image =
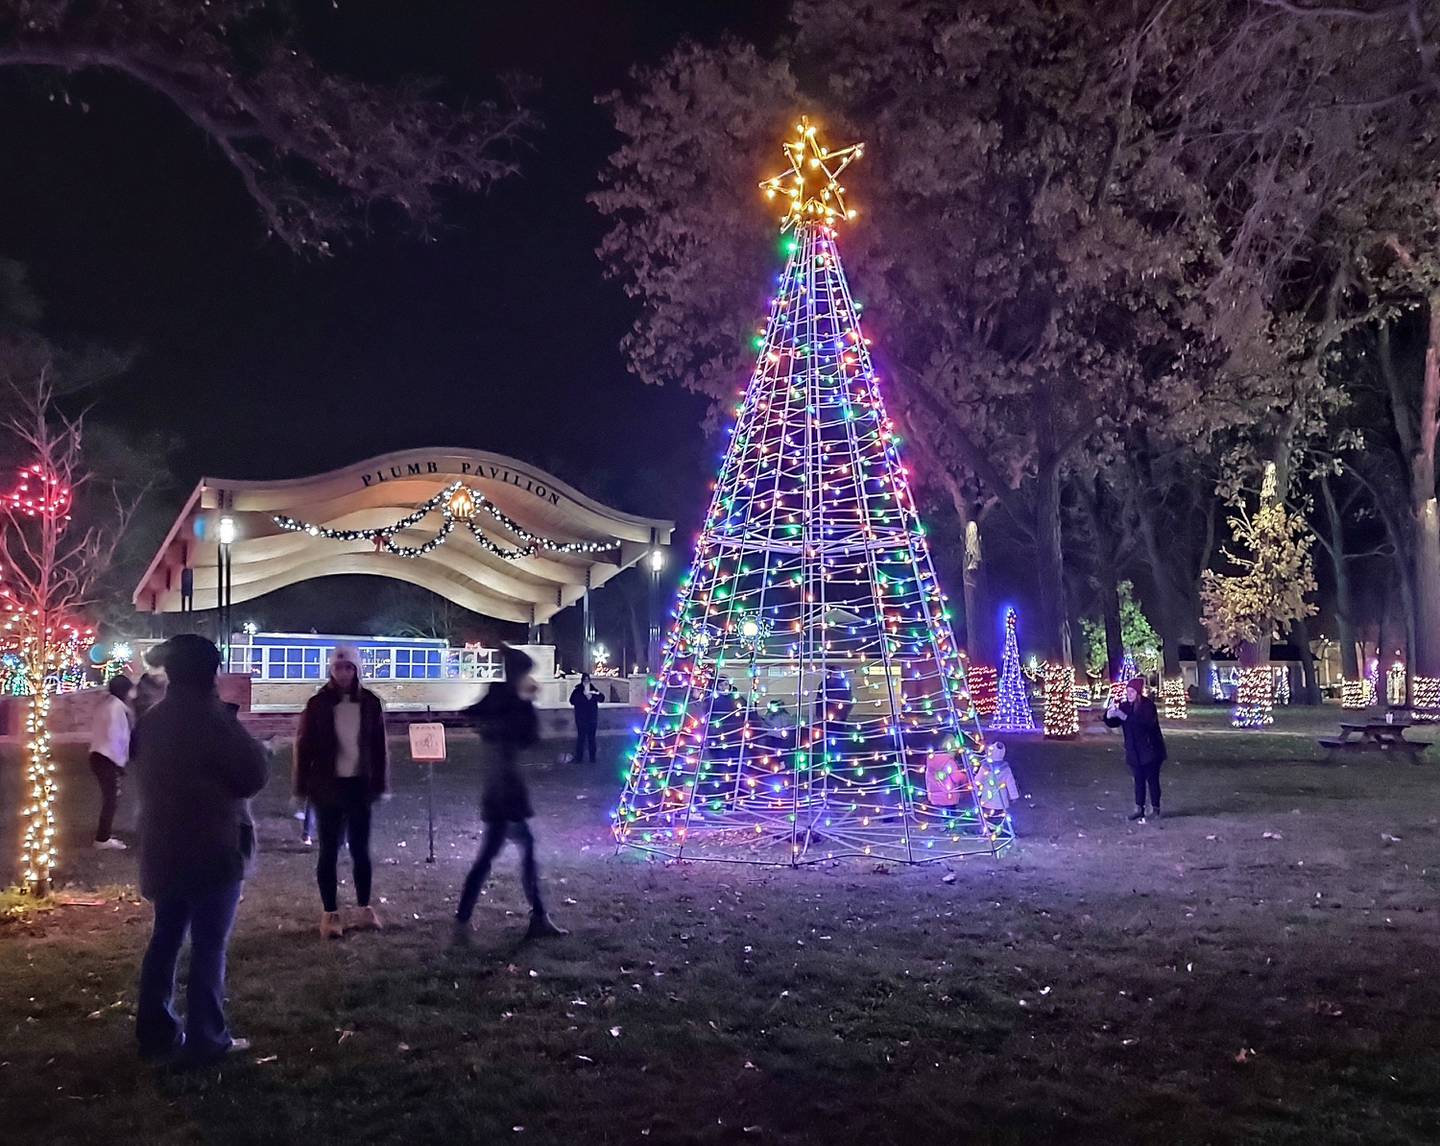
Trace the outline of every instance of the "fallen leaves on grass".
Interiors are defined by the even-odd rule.
[[[1283,840],[1283,833],[1272,831],[1264,831],[1261,838],[1268,840]]]

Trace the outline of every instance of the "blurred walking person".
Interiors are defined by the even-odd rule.
[[[249,1047],[248,1041],[231,1036],[224,1013],[226,952],[246,876],[255,855],[255,832],[248,799],[266,784],[269,754],[241,726],[232,707],[222,704],[215,689],[221,653],[208,639],[189,633],[167,643],[168,693],[139,723],[139,752],[132,765],[141,797],[140,840],[141,894],[154,905],[154,926],[141,968],[136,1031],[141,1055],[151,1059],[179,1054],[189,1063],[202,1064]],[[187,932],[191,945],[184,1030],[173,1009],[176,966]]]
[[[590,673],[582,673],[579,683],[570,695],[569,701],[574,709],[577,736],[574,758],[576,763],[582,762],[588,746],[589,762],[594,763],[596,759],[596,743],[598,727],[598,710],[604,695],[593,685]]]
[[[106,694],[97,705],[94,713],[89,748],[89,764],[100,788],[101,807],[94,843],[94,848],[124,850],[126,844],[112,835],[116,813],[126,767],[129,761],[134,723],[134,715],[127,701],[134,686],[128,677],[118,674],[106,684]]]
[[[327,682],[308,702],[301,716],[294,757],[294,795],[313,807],[318,834],[317,881],[322,902],[321,938],[342,938],[345,927],[338,909],[338,856],[342,840],[348,841],[358,911],[350,924],[352,928],[379,930],[382,924],[372,904],[372,863],[369,848],[372,805],[388,790],[388,755],[383,705],[378,696],[360,684],[361,655],[353,646],[339,645],[332,651]]]
[[[1154,818],[1162,818],[1160,772],[1161,766],[1168,755],[1155,703],[1145,692],[1145,679],[1138,676],[1128,681],[1125,700],[1108,708],[1104,718],[1107,726],[1122,728],[1126,762],[1132,772],[1136,810],[1128,819],[1139,822],[1145,818],[1147,790]]]
[[[549,919],[541,896],[534,838],[527,821],[535,815],[519,764],[520,751],[538,742],[538,721],[533,702],[537,687],[531,675],[533,661],[523,651],[506,646],[502,651],[506,678],[491,685],[482,700],[465,711],[487,745],[481,806],[484,829],[481,848],[466,878],[454,921],[454,940],[458,945],[468,944],[473,911],[494,859],[510,837],[522,848],[522,883],[531,911],[528,939],[568,934]]]

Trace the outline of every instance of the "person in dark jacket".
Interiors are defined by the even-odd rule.
[[[1136,811],[1128,818],[1134,822],[1145,818],[1147,786],[1154,817],[1161,818],[1161,798],[1160,769],[1168,754],[1154,701],[1145,694],[1145,678],[1135,677],[1127,685],[1125,701],[1110,706],[1105,715],[1106,726],[1122,728],[1126,760],[1133,776]]]
[[[180,1054],[189,1062],[204,1063],[249,1046],[248,1041],[231,1037],[224,1012],[226,952],[244,881],[255,854],[255,837],[248,799],[266,784],[269,754],[238,722],[233,708],[222,703],[215,690],[220,651],[206,638],[187,633],[166,643],[167,695],[141,719],[138,755],[131,765],[140,793],[140,890],[154,905],[154,926],[141,968],[136,1029],[141,1055],[152,1058]],[[177,960],[188,930],[191,944],[184,1032],[172,1006]]]
[[[538,720],[532,700],[537,688],[530,674],[534,663],[524,651],[506,646],[502,651],[506,678],[491,685],[482,700],[465,711],[488,747],[484,768],[481,810],[484,831],[481,848],[466,878],[454,922],[454,941],[460,945],[468,943],[472,913],[492,864],[509,836],[522,847],[522,884],[531,908],[529,939],[567,934],[548,917],[541,895],[533,835],[527,822],[535,814],[519,764],[520,752],[539,740]]]
[[[372,804],[388,790],[388,756],[383,705],[377,695],[360,685],[360,652],[351,646],[339,645],[332,652],[327,683],[310,699],[302,713],[294,756],[294,794],[314,807],[318,831],[317,881],[322,902],[321,938],[342,938],[345,929],[338,909],[338,855],[342,838],[348,841],[358,908],[352,927],[377,930],[383,926],[371,902],[372,864],[369,849]]]
[[[575,754],[575,762],[582,762],[587,748],[591,764],[596,761],[596,741],[598,726],[598,710],[604,695],[593,684],[589,673],[582,673],[580,681],[570,695],[570,702],[574,709],[577,735]]]

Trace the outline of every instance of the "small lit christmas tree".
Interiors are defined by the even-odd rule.
[[[861,147],[826,150],[806,122],[785,148],[791,170],[761,186],[787,202],[788,259],[699,538],[613,821],[618,844],[675,857],[797,864],[851,854],[913,863],[972,853],[998,854],[1014,837],[1007,811],[980,777],[984,747],[928,545],[836,245],[835,225],[851,216],[838,177]]]
[[[1018,647],[1017,616],[1013,607],[1006,611],[1006,630],[999,681],[995,714],[990,726],[993,730],[1011,732],[1036,730],[1025,679],[1022,673]]]

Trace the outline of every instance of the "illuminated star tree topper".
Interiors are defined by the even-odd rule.
[[[768,197],[785,196],[791,201],[782,221],[782,232],[804,222],[822,222],[832,225],[839,219],[852,220],[857,212],[846,205],[845,190],[838,178],[849,164],[863,155],[863,144],[858,143],[832,152],[817,141],[815,127],[806,116],[796,126],[797,139],[785,141],[782,146],[791,168],[760,183]]]

